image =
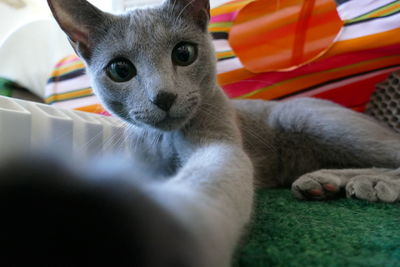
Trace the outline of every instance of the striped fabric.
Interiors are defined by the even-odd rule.
[[[368,20],[372,20],[381,17],[386,17],[398,13],[400,9],[400,3],[399,1],[395,1],[390,3],[389,3],[379,8],[374,9],[369,12],[366,13],[351,19],[348,19],[345,21],[347,25],[358,23],[360,22],[364,22]]]
[[[400,68],[400,26],[399,1],[387,0],[353,1],[347,1],[338,5],[337,10],[344,23],[342,32],[327,52],[313,62],[286,72],[278,71],[255,73],[246,68],[230,47],[228,39],[236,18],[240,13],[240,9],[247,5],[251,1],[244,0],[240,1],[234,1],[212,10],[212,17],[210,29],[214,37],[218,38],[216,44],[217,56],[222,52],[229,54],[229,58],[219,57],[218,68],[218,80],[230,98],[271,99],[288,99],[293,97],[306,96],[328,99],[358,110],[363,110],[376,83],[386,78],[389,73]],[[281,0],[270,1],[274,6],[285,1]]]
[[[46,95],[45,102],[48,104],[55,105],[63,108],[72,109],[102,114],[107,113],[100,104],[100,102],[94,94],[90,86],[90,81],[85,71],[85,64],[75,55],[71,55],[61,60],[55,67],[48,81],[46,88]]]
[[[247,21],[252,19],[257,20],[255,15],[253,19],[251,14],[241,14],[245,7],[256,2],[268,2],[261,0],[235,0],[211,10],[212,17],[209,29],[213,37],[216,51],[218,77],[218,81],[229,97],[240,99],[246,98],[255,99],[288,99],[301,96],[308,96],[329,99],[353,109],[362,111],[375,87],[376,83],[386,78],[388,74],[400,68],[400,1],[386,0],[337,0],[337,11],[342,21],[342,28],[338,37],[330,44],[329,48],[312,61],[300,66],[296,65],[292,66],[289,71],[271,70],[263,72],[248,69],[245,60],[241,62],[241,54],[230,45],[236,41],[231,38],[245,38],[245,34],[231,34],[237,25],[235,19],[240,16]],[[84,73],[84,64],[75,57],[71,56],[61,61],[56,67],[50,79],[46,91],[46,102],[67,108],[71,108],[94,112],[104,112],[97,99],[93,96],[89,86],[89,79]],[[299,4],[309,1],[293,0],[268,0],[278,8],[284,4],[291,3]],[[272,56],[259,52],[260,56],[268,63]],[[253,54],[257,54],[260,50],[255,46],[251,48]],[[313,43],[304,42],[305,48]]]

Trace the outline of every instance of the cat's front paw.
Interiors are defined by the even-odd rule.
[[[400,181],[395,179],[392,177],[383,174],[381,175],[362,175],[352,178],[346,186],[346,194],[348,198],[355,198],[369,201],[374,202],[384,202],[391,203],[396,202],[400,200]]]
[[[291,188],[293,193],[295,197],[299,199],[314,200],[320,200],[333,198],[339,194],[342,188],[340,176],[329,170],[320,170],[314,172],[308,173],[301,176],[293,183]]]

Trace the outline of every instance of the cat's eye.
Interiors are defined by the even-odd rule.
[[[197,46],[194,44],[186,42],[179,42],[174,48],[172,52],[172,60],[175,65],[182,66],[187,66],[193,63],[197,58]]]
[[[132,62],[127,59],[123,58],[116,58],[109,63],[106,68],[106,72],[109,78],[116,82],[120,83],[129,81],[130,80],[134,77],[136,76],[137,72],[135,67],[132,63]]]

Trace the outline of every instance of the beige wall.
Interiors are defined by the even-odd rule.
[[[47,5],[47,1],[43,0],[23,0],[26,4],[25,8],[17,9],[13,8],[5,4],[0,0],[0,44],[3,39],[15,29],[20,26],[34,20],[50,17],[51,15]],[[112,11],[112,0],[88,0],[97,6],[101,9],[108,11]],[[219,4],[228,1],[226,0],[211,0],[211,6],[215,6]]]
[[[30,21],[37,19],[44,18],[50,16],[48,9],[46,7],[46,1],[42,0],[25,0],[26,4],[25,8],[17,9],[13,8],[5,4],[0,1],[0,42],[14,29]]]
[[[15,29],[22,25],[34,20],[51,17],[50,11],[49,11],[46,0],[23,0],[26,4],[25,8],[17,9],[13,8],[0,1],[0,44],[2,40]],[[104,10],[111,10],[111,0],[88,0],[94,3],[95,5]]]

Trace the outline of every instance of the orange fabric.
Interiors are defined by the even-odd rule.
[[[316,0],[311,0],[307,1],[304,1],[299,16],[299,21],[296,26],[295,34],[293,43],[292,56],[291,62],[293,65],[297,65],[301,64],[303,59],[307,32],[308,27],[312,27],[310,22]]]
[[[390,57],[375,59],[370,61],[346,66],[335,69],[331,69],[326,71],[322,71],[317,73],[311,73],[307,75],[302,76],[286,80],[267,87],[257,90],[245,95],[244,95],[239,98],[264,99],[272,99],[281,97],[295,92],[304,88],[310,87],[316,84],[324,82],[327,78],[332,79],[364,72],[373,69],[377,69],[389,65],[398,63],[400,59],[400,56],[390,56]]]
[[[210,10],[210,14],[211,16],[215,16],[231,12],[234,12],[238,10],[254,0],[248,0],[246,1],[232,1],[223,5],[219,7],[214,8]]]
[[[393,30],[381,33],[366,36],[349,40],[335,42],[335,44],[323,55],[319,58],[322,59],[327,58],[335,55],[347,53],[357,51],[359,51],[361,46],[365,50],[386,46],[392,45],[400,42],[400,28],[398,28]],[[218,74],[218,81],[220,85],[224,85],[240,81],[246,79],[250,78],[255,75],[255,74],[243,68],[232,71]],[[384,38],[389,35],[396,38]]]
[[[363,50],[366,50],[386,46],[392,45],[400,42],[400,27],[392,30],[376,34],[374,34],[349,40],[340,41],[336,42],[334,46],[322,56],[320,59],[326,58],[337,54],[341,54],[349,52],[353,52],[359,50],[361,46]],[[387,38],[387,36],[392,36],[392,38]]]
[[[93,104],[95,105],[84,106],[79,108],[75,108],[75,110],[83,111],[87,112],[96,113],[104,113],[105,111],[105,110],[102,106],[101,104]]]
[[[334,0],[277,0],[273,1],[258,0],[250,3],[241,9],[234,22],[234,24],[230,31],[229,41],[233,50],[244,66],[250,71],[254,73],[258,73],[275,70],[290,70],[313,60],[324,52],[330,47],[342,28],[343,22],[340,18],[337,12]]]

